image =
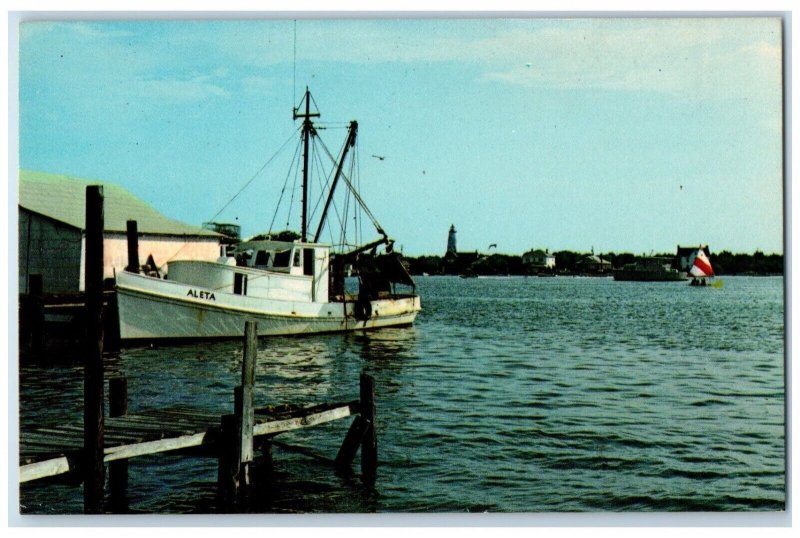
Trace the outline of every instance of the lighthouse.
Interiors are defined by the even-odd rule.
[[[445,256],[448,257],[457,255],[456,238],[456,231],[454,225],[451,225],[448,236],[447,249]]]

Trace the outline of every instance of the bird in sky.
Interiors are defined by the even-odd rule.
[[[385,159],[385,156],[378,155],[374,155],[373,153],[372,157],[376,158],[382,161]]]

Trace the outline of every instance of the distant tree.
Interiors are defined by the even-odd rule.
[[[286,241],[290,241],[299,240],[301,236],[296,232],[289,230],[285,230],[280,232],[268,234],[259,234],[251,238],[250,240],[263,240]]]
[[[716,274],[737,275],[742,275],[751,274],[756,275],[783,274],[784,270],[784,257],[780,254],[774,254],[766,255],[762,252],[757,250],[751,255],[739,253],[735,255],[728,251],[722,251],[716,254],[712,254],[710,258]]]
[[[576,270],[578,261],[586,255],[570,251],[560,251],[554,253],[556,261],[556,266],[559,271],[573,272]]]
[[[616,254],[612,252],[612,253],[603,254],[603,258],[611,262],[614,268],[620,268],[635,261],[636,257],[634,254],[628,253],[624,253]]]
[[[737,274],[779,275],[784,273],[784,257],[780,254],[767,255],[760,251],[749,254],[733,254],[727,250],[711,255],[711,261],[716,274],[738,275]],[[523,265],[521,256],[500,254],[480,257],[467,269],[479,275],[521,275],[528,274],[528,269]],[[444,257],[435,256],[404,257],[410,268],[409,273],[416,275],[427,273],[432,275],[445,273]],[[579,261],[590,254],[568,251],[554,252],[557,272],[575,272]],[[599,255],[604,259],[610,261],[616,269],[635,261],[638,256],[631,253],[618,253],[610,252]],[[300,237],[294,232],[289,231],[271,235],[274,239],[285,237],[289,241]],[[674,257],[674,253],[663,253],[656,256],[670,258]],[[266,238],[266,234],[256,238]],[[447,274],[459,274],[451,271]]]
[[[431,275],[436,274],[441,274],[443,271],[443,259],[439,256],[423,256],[419,257],[405,257],[405,259],[409,264],[409,272],[413,275],[419,275],[426,273]]]

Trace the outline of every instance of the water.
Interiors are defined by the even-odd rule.
[[[259,344],[256,391],[258,404],[339,401],[357,398],[360,370],[375,376],[378,413],[379,471],[374,489],[363,486],[357,477],[339,477],[324,463],[275,447],[276,475],[248,510],[255,512],[435,512],[686,511],[771,511],[784,509],[785,489],[783,278],[726,277],[723,289],[694,288],[682,283],[634,283],[591,278],[426,278],[417,279],[424,309],[414,327],[366,333],[262,340]],[[129,377],[130,410],[182,404],[213,409],[232,409],[232,389],[240,377],[241,341],[129,349],[107,360],[107,374]],[[160,455],[130,461],[129,498],[131,510],[138,513],[194,513],[215,512],[216,461]],[[82,372],[77,364],[21,367],[21,425],[25,427],[81,416]],[[21,488],[24,513],[80,513],[82,505],[80,486],[36,483]],[[333,458],[350,421],[337,422],[280,437]]]

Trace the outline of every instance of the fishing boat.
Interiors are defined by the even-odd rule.
[[[684,274],[672,267],[671,262],[668,258],[660,257],[644,257],[630,264],[626,264],[623,268],[614,271],[614,280],[619,281],[640,281],[655,282],[684,281],[686,278]]]
[[[311,111],[312,97],[307,88],[303,99],[293,111],[294,120],[302,120],[299,146],[303,152],[302,189],[300,233],[297,239],[262,237],[221,248],[217,261],[175,260],[167,262],[166,278],[126,271],[115,274],[121,340],[200,339],[241,336],[246,321],[257,321],[259,335],[296,335],[373,329],[411,325],[422,307],[414,283],[393,247],[393,243],[369,211],[344,169],[346,157],[355,145],[358,123],[350,122],[346,141],[337,160],[328,152],[336,171],[330,174],[327,193],[320,189],[321,216],[317,220],[315,233],[311,234],[308,202],[311,144],[316,144],[319,137],[313,118],[320,117],[319,111]],[[345,183],[348,200],[370,218],[379,238],[356,246],[344,240],[337,247],[320,241],[337,186]],[[345,276],[351,270],[357,274],[357,291],[354,283]]]
[[[710,261],[701,246],[695,253],[688,273],[692,278],[690,285],[693,286],[707,286],[707,279],[714,277],[714,272]]]

